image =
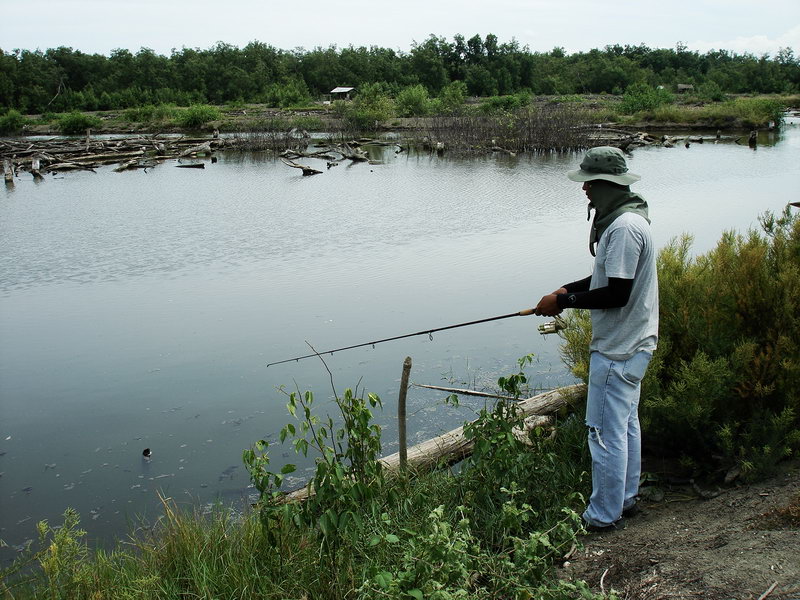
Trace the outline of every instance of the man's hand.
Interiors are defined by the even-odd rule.
[[[537,305],[534,310],[534,314],[540,316],[555,316],[564,311],[558,306],[556,293],[547,295],[543,296]],[[566,289],[562,292],[557,290],[557,293],[566,293]]]

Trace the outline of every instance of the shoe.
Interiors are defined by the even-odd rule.
[[[586,521],[583,522],[584,528],[589,533],[601,534],[615,531],[625,529],[625,518],[622,517],[615,522],[611,524],[603,526],[594,525],[586,522]]]
[[[627,518],[631,518],[637,516],[643,512],[641,508],[638,503],[635,503],[628,508],[623,510],[622,517]]]

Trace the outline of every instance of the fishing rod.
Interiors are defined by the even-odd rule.
[[[270,366],[319,356],[367,346],[375,346],[376,344],[422,335],[428,335],[431,340],[433,339],[432,334],[436,332],[479,324],[519,316],[528,316],[534,314],[535,309],[529,308],[518,312],[437,328],[382,339],[364,343],[314,353],[269,363],[265,366]],[[543,335],[551,333],[555,333],[565,328],[564,322],[557,316],[555,321],[549,322],[539,326],[539,330]]]

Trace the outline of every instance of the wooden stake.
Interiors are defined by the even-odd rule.
[[[6,183],[13,183],[13,178],[14,174],[10,159],[4,159],[3,163],[4,165],[4,175]]]
[[[31,173],[34,179],[42,179],[43,177],[40,172],[40,157],[33,157],[31,163]]]
[[[407,464],[407,444],[406,421],[406,403],[409,377],[412,364],[412,357],[406,357],[404,361],[399,393],[398,406],[399,458],[400,469],[405,471]]]

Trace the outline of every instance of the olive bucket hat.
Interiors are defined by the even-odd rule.
[[[567,175],[570,180],[578,182],[585,182],[599,179],[626,186],[640,180],[641,176],[628,172],[625,156],[621,150],[615,147],[601,146],[588,150],[582,161],[578,170],[569,171]]]

